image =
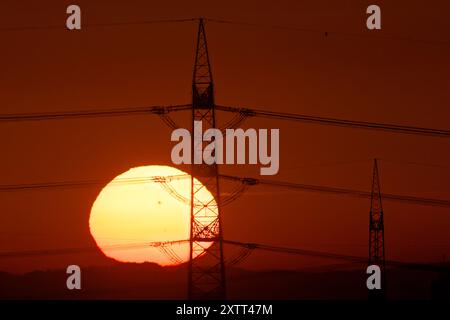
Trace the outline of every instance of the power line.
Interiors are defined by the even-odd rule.
[[[95,252],[99,252],[99,250],[128,250],[145,248],[152,247],[162,247],[175,244],[179,244],[189,242],[189,240],[177,240],[175,241],[147,242],[115,245],[105,246],[101,248],[94,246],[74,248],[49,249],[39,250],[10,251],[8,252],[0,252],[0,259],[23,258],[29,257],[52,256],[59,255],[78,254]]]
[[[425,136],[450,137],[450,130],[444,130],[422,127],[408,126],[393,124],[382,123],[363,121],[359,121],[342,119],[325,117],[313,116],[302,114],[268,111],[257,109],[237,107],[223,106],[217,105],[216,109],[227,112],[241,113],[249,117],[255,116],[259,117],[284,120],[297,121],[316,124],[336,126],[384,131],[397,133],[419,135]]]
[[[311,250],[307,250],[299,248],[295,248],[276,246],[263,244],[239,242],[239,241],[224,240],[224,243],[248,248],[253,250],[258,249],[267,251],[291,254],[304,256],[347,261],[355,263],[368,264],[368,259],[364,257],[341,254]],[[449,268],[450,267],[430,264],[410,263],[392,260],[386,260],[386,264],[392,266],[403,268],[440,272],[449,272]]]
[[[255,185],[259,184],[264,185],[294,189],[311,192],[345,195],[354,197],[370,199],[371,197],[371,193],[367,191],[334,187],[328,186],[305,184],[282,181],[273,180],[237,177],[235,176],[221,175],[222,178],[230,180],[237,180],[244,184]],[[384,200],[392,201],[438,207],[450,208],[450,201],[438,199],[418,197],[412,196],[383,193],[382,196]]]
[[[196,21],[200,18],[186,18],[184,19],[172,19],[150,20],[144,20],[125,22],[120,22],[98,23],[89,23],[83,24],[82,28],[89,28],[110,27],[123,26],[146,25],[154,24],[175,23],[179,23]],[[65,24],[60,24],[56,25],[30,26],[14,26],[0,27],[0,32],[21,31],[29,31],[52,30],[67,30]]]
[[[207,18],[204,20],[221,24],[237,25],[256,28],[262,28],[280,30],[299,32],[320,34],[326,37],[334,35],[348,37],[376,40],[385,40],[407,42],[424,44],[429,45],[450,46],[450,41],[443,41],[424,39],[418,39],[396,35],[380,34],[357,33],[338,31],[302,27],[282,25],[278,25],[263,23],[251,23],[243,21],[228,20],[224,19]]]
[[[319,185],[304,184],[291,182],[263,179],[258,179],[247,177],[241,177],[221,174],[219,178],[240,182],[246,186],[263,185],[286,188],[310,192],[344,195],[353,197],[370,199],[371,193],[366,191]],[[44,189],[59,189],[74,188],[94,186],[103,186],[111,182],[103,178],[98,180],[79,180],[51,182],[32,183],[14,184],[0,185],[0,192],[29,191]],[[384,200],[437,207],[450,208],[450,201],[438,199],[383,193],[382,195]],[[117,179],[112,182],[112,186],[117,186],[131,184],[139,184],[151,182],[164,184],[171,181],[189,178],[190,174],[181,174],[183,175],[163,176],[153,176],[130,178]],[[230,197],[229,202],[237,199],[239,194],[246,190],[246,187]]]
[[[331,36],[338,36],[353,37],[365,39],[384,40],[418,43],[429,45],[450,46],[450,42],[446,41],[442,41],[425,39],[418,39],[396,35],[378,35],[338,31],[285,25],[278,25],[263,23],[253,23],[249,22],[223,19],[209,18],[204,18],[204,20],[214,23],[260,28],[280,30],[320,34],[326,37]],[[201,18],[195,17],[193,18],[166,19],[129,21],[97,23],[87,23],[83,24],[83,28],[93,28],[131,26],[137,26],[157,24],[176,23],[181,23],[198,21]],[[8,26],[0,27],[0,32],[34,31],[53,30],[67,30],[66,26],[63,24],[54,25],[16,26]]]
[[[83,118],[106,117],[142,115],[154,114],[159,115],[164,115],[168,113],[176,111],[189,110],[192,106],[189,104],[184,104],[180,105],[160,106],[137,107],[117,108],[108,109],[86,110],[59,112],[26,113],[14,114],[0,114],[0,122],[10,122],[31,121],[76,119]]]
[[[176,180],[185,179],[191,177],[184,173],[183,175],[161,176],[151,176],[131,178],[126,178],[116,179],[111,182],[111,180],[103,179],[93,180],[80,180],[66,181],[46,182],[34,183],[12,184],[0,185],[0,192],[17,191],[35,190],[42,189],[58,189],[73,188],[95,186],[102,186],[109,183],[113,186],[117,186],[131,184],[139,184],[151,182],[160,183]]]
[[[173,240],[175,241],[147,242],[116,245],[107,246],[100,248],[96,246],[73,248],[47,249],[41,250],[28,250],[18,251],[0,252],[0,259],[10,259],[48,256],[67,255],[79,254],[97,252],[101,250],[127,250],[147,248],[151,247],[160,248],[169,248],[173,245],[178,244],[188,243],[190,240]],[[356,263],[367,264],[367,258],[358,256],[349,255],[297,248],[268,245],[266,244],[244,242],[229,240],[223,240],[224,243],[245,248],[250,250],[242,257],[238,257],[239,261],[245,259],[251,251],[257,249],[266,251],[321,258],[336,260],[341,260]],[[391,266],[441,272],[449,272],[449,267],[430,264],[411,263],[389,260],[385,263]]]
[[[446,137],[450,137],[450,130],[445,130],[421,127],[408,126],[373,122],[349,120],[343,119],[313,116],[301,114],[267,111],[256,109],[216,105],[216,109],[222,111],[235,113],[239,113],[245,117],[258,117],[303,122],[324,125],[384,131],[396,133],[426,136]],[[172,112],[189,110],[192,108],[190,104],[180,104],[182,105],[160,106],[136,107],[107,109],[87,110],[60,112],[27,113],[15,114],[0,114],[0,122],[40,121],[45,120],[56,120],[85,118],[142,115],[155,114],[163,117]]]

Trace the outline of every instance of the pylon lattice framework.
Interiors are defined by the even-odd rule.
[[[216,127],[213,80],[208,53],[207,43],[203,20],[200,18],[198,33],[193,77],[192,96],[191,167],[191,219],[190,250],[188,284],[188,299],[226,299],[226,294],[224,261],[223,252],[223,242],[220,212],[220,200],[218,168],[216,164],[208,165],[202,163],[202,159],[195,159],[195,150],[203,150],[203,142],[196,143],[194,138],[194,121],[202,121],[202,128],[205,130]],[[210,192],[211,196],[205,196],[205,188]]]
[[[376,265],[380,267],[381,273],[381,290],[369,290],[369,298],[385,298],[386,286],[385,261],[384,221],[382,203],[377,159],[375,159],[374,162],[373,173],[373,177],[371,197],[370,219],[369,224],[369,265]]]

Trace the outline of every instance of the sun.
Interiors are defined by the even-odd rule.
[[[121,262],[131,262],[135,263],[152,262],[164,266],[175,265],[189,261],[189,243],[184,242],[161,248],[151,246],[146,244],[153,242],[161,242],[183,240],[189,239],[190,233],[190,204],[191,182],[190,175],[173,167],[152,165],[133,168],[119,175],[104,187],[93,204],[90,215],[89,223],[90,231],[98,246],[105,255]],[[202,192],[196,195],[202,202],[211,199],[215,202],[213,196],[206,188],[202,188]],[[154,177],[170,177],[177,176],[169,182],[164,183]]]

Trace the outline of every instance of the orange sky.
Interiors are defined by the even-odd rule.
[[[76,1],[82,10],[82,22],[87,24],[196,17],[202,16],[273,25],[285,25],[330,31],[328,38],[319,33],[207,23],[206,28],[215,84],[217,103],[322,116],[448,129],[450,121],[449,100],[450,46],[389,39],[374,39],[365,28],[365,9],[371,1],[127,1],[120,4],[109,1]],[[61,30],[0,31],[2,42],[0,82],[1,113],[79,110],[119,107],[189,103],[196,31],[195,23],[85,28],[78,32],[64,31],[66,1],[3,1],[0,7],[0,27],[63,25]],[[57,121],[0,123],[1,156],[0,169],[1,184],[10,184],[62,180],[111,179],[132,167],[151,164],[170,165],[170,130],[154,115],[145,116]],[[450,161],[450,141],[445,138],[421,137],[251,118],[242,127],[280,128],[280,172],[274,179],[368,190],[371,184],[371,158],[447,165]],[[224,238],[367,256],[369,204],[368,200],[256,187],[223,210]],[[0,251],[85,247],[94,245],[88,226],[89,211],[100,187],[64,190],[0,193]],[[450,210],[385,202],[386,255],[388,259],[438,261],[450,253]],[[402,1],[376,1],[382,7],[382,35],[448,42],[450,4],[446,1],[419,2]],[[448,199],[450,192],[450,169],[380,161],[382,192]],[[81,265],[107,264],[110,260],[99,254],[0,260],[0,270],[21,272],[35,269],[58,268],[74,263]],[[279,255],[275,260],[272,253],[256,253],[243,266],[251,268],[299,268],[319,261]],[[223,173],[258,177],[258,166],[224,166]],[[334,32],[363,34],[360,38]]]

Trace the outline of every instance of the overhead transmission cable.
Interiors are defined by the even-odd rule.
[[[378,40],[385,40],[407,42],[424,44],[429,45],[450,46],[450,41],[443,40],[421,39],[389,34],[380,34],[356,33],[341,31],[327,30],[323,29],[302,27],[290,25],[280,25],[265,23],[258,23],[223,19],[209,18],[205,18],[206,21],[215,22],[213,23],[243,26],[255,28],[259,28],[289,31],[320,34],[326,37],[331,36],[339,36]]]
[[[346,32],[344,31],[329,30],[288,25],[278,25],[274,24],[249,22],[225,19],[210,18],[206,17],[204,21],[220,24],[225,24],[249,27],[299,32],[320,34],[326,37],[331,36],[336,36],[353,37],[372,40],[382,40],[397,41],[442,46],[450,46],[450,41],[429,39],[421,39],[389,34],[379,34],[375,35],[371,34]],[[199,17],[191,18],[169,19],[144,20],[89,23],[83,23],[83,29],[98,28],[136,26],[160,24],[175,23],[181,23],[199,21]],[[4,26],[0,28],[0,32],[34,31],[57,30],[67,30],[65,25],[61,23],[62,24],[44,25]]]
[[[327,117],[314,116],[302,114],[269,111],[258,109],[217,105],[215,108],[221,111],[230,112],[239,114],[239,124],[244,118],[253,117],[259,117],[284,120],[305,122],[315,124],[384,131],[396,133],[426,136],[446,137],[450,137],[450,130],[392,124],[375,122],[351,120]],[[172,112],[188,110],[192,108],[190,104],[181,104],[183,105],[141,107],[92,110],[57,112],[31,113],[11,114],[0,114],[0,122],[31,121],[54,120],[100,117],[122,116],[155,114],[160,115],[167,124],[173,128],[179,127],[169,118],[167,118],[167,114]]]
[[[264,244],[240,242],[241,241],[223,240],[224,243],[248,248],[252,250],[258,249],[268,251],[291,254],[305,256],[337,260],[342,260],[356,263],[367,264],[369,260],[365,257],[341,254],[311,250],[307,250],[299,248],[295,248],[276,246]],[[435,265],[431,264],[413,263],[390,260],[386,260],[386,265],[403,268],[424,270],[428,271],[445,272],[449,272],[450,268],[447,266]]]
[[[302,114],[291,113],[270,111],[258,109],[216,105],[215,108],[222,111],[236,113],[236,112],[244,114],[248,117],[258,117],[293,121],[297,121],[316,124],[365,129],[387,131],[397,133],[429,136],[446,137],[450,137],[450,130],[445,130],[422,127],[409,126],[403,125],[383,123],[364,121],[350,120],[327,117],[313,116]]]
[[[359,190],[327,186],[306,184],[266,179],[259,179],[226,175],[220,175],[221,178],[230,180],[239,181],[244,184],[251,185],[265,185],[275,187],[280,187],[305,191],[331,194],[344,195],[361,198],[371,198],[371,192]],[[446,200],[419,197],[404,195],[400,195],[384,193],[382,195],[383,200],[431,206],[439,207],[450,208],[450,201]]]
[[[253,250],[261,250],[282,253],[312,257],[348,261],[354,263],[368,264],[367,258],[358,256],[349,255],[297,248],[268,245],[266,244],[243,242],[223,239],[223,243],[238,246],[247,249],[239,254],[227,263],[234,265],[248,257]],[[0,259],[22,258],[61,255],[80,254],[94,252],[98,252],[99,248],[92,246],[93,247],[75,248],[67,248],[53,249],[0,252]],[[105,246],[101,250],[127,250],[152,247],[158,248],[171,259],[174,263],[181,263],[180,258],[176,255],[171,247],[173,245],[187,243],[191,240],[174,240],[176,241],[153,242],[129,244]],[[387,265],[398,267],[431,271],[444,272],[449,272],[448,266],[444,266],[432,264],[413,263],[390,260],[386,260]]]
[[[145,115],[151,114],[162,115],[177,111],[188,110],[192,107],[190,104],[183,104],[179,105],[138,107],[114,108],[106,109],[86,110],[72,111],[52,112],[30,113],[6,114],[0,114],[0,122],[36,121],[51,120],[76,119],[83,118],[108,117],[122,116]]]
[[[77,254],[87,253],[94,252],[98,252],[100,248],[96,246],[89,246],[91,247],[68,248],[53,249],[35,250],[14,251],[4,252],[0,252],[0,259],[21,258],[31,257],[50,256],[60,255]],[[146,248],[151,247],[160,247],[187,242],[190,240],[177,240],[175,241],[148,242],[121,244],[105,246],[101,248],[103,250],[129,250]]]
[[[175,23],[179,23],[196,21],[200,18],[187,18],[183,19],[171,19],[149,20],[140,20],[125,22],[127,21],[117,22],[93,23],[84,23],[82,26],[83,30],[85,28],[118,27],[123,26],[146,25],[156,24]],[[65,24],[49,25],[21,26],[6,26],[0,27],[0,32],[21,31],[30,31],[53,30],[67,30]]]
[[[350,196],[360,198],[371,198],[371,193],[367,191],[328,186],[307,184],[267,179],[259,179],[248,177],[241,177],[222,174],[218,176],[222,179],[236,181],[240,183],[245,187],[235,189],[230,195],[224,199],[228,203],[235,200],[251,186],[260,185],[264,185],[274,187],[280,187],[303,191]],[[59,189],[85,187],[98,185],[102,186],[108,183],[108,180],[82,180],[50,182],[14,184],[0,185],[0,192],[6,192],[47,189]],[[450,208],[450,201],[441,199],[429,198],[383,193],[382,196],[384,200],[437,207]],[[173,187],[167,188],[167,183],[171,181],[190,178],[189,174],[180,174],[182,175],[164,176],[154,176],[118,179],[112,182],[112,186],[117,186],[129,184],[139,184],[152,182],[164,184],[163,189],[169,190],[173,190]],[[187,202],[186,197],[182,197],[176,192],[168,192],[174,197],[183,202]]]

